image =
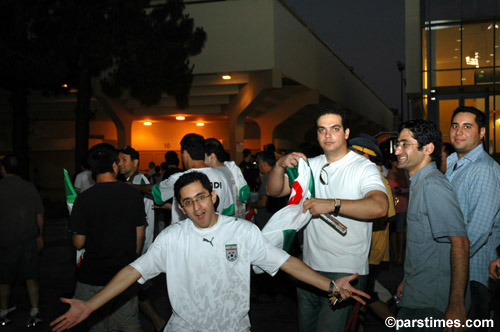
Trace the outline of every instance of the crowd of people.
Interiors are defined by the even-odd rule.
[[[374,137],[361,133],[352,138],[347,111],[337,106],[329,106],[320,110],[315,119],[318,144],[302,143],[298,152],[277,151],[273,143],[254,154],[248,148],[242,151],[243,161],[236,166],[219,140],[192,133],[185,135],[180,142],[180,156],[174,151],[167,151],[161,167],[150,163],[147,172],[140,172],[140,153],[129,145],[119,150],[108,144],[99,144],[91,148],[74,183],[78,194],[72,209],[69,225],[74,247],[85,251],[78,274],[74,297],[61,299],[71,308],[51,323],[55,332],[83,323],[92,331],[142,331],[138,317],[139,309],[150,319],[156,330],[175,331],[246,331],[250,330],[249,309],[251,266],[258,267],[272,276],[282,270],[297,280],[298,323],[300,331],[344,331],[351,323],[363,331],[363,318],[367,309],[383,319],[390,317],[411,320],[428,318],[457,320],[462,323],[448,330],[463,331],[466,319],[485,319],[490,317],[491,290],[489,279],[500,279],[500,260],[496,249],[500,244],[500,166],[484,151],[483,144],[487,123],[484,113],[472,107],[458,107],[452,115],[448,143],[443,143],[443,136],[437,125],[428,120],[411,120],[401,124],[397,136],[384,146]],[[0,273],[0,324],[9,325],[9,285],[18,278],[26,282],[32,308],[26,327],[36,326],[42,321],[38,307],[37,252],[43,245],[43,207],[34,186],[16,176],[16,158],[7,155],[2,161],[0,187],[0,263],[4,267]],[[299,259],[270,243],[264,232],[275,221],[273,217],[299,189],[293,185],[289,170],[297,168],[301,159],[306,160],[311,176],[312,197],[299,203],[302,210],[311,214],[306,226],[298,230]],[[397,312],[376,294],[375,284],[385,261],[404,268],[404,276],[395,295],[400,304]],[[149,280],[164,272],[173,314],[168,320],[157,312],[147,293]],[[437,328],[404,325],[405,330],[444,330]],[[29,202],[12,194],[31,195]],[[20,226],[12,229],[14,219]]]

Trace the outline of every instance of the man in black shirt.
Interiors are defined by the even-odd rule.
[[[138,190],[124,183],[116,181],[116,176],[118,172],[118,161],[116,149],[107,144],[99,144],[91,149],[89,156],[89,163],[96,178],[96,184],[78,196],[74,204],[70,221],[70,228],[73,234],[72,239],[74,246],[78,249],[85,248],[85,252],[78,276],[78,280],[75,292],[75,298],[86,300],[99,291],[122,268],[136,259],[141,251],[144,237],[145,216],[143,198]],[[90,331],[103,330],[142,331],[138,318],[138,311],[136,289],[130,290],[95,313],[90,321]]]

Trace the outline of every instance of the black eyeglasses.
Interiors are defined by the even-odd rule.
[[[325,169],[325,168],[329,166],[329,163],[326,163],[321,169],[320,174],[320,178],[319,176],[320,182],[320,183],[324,185],[328,185],[328,174]],[[323,173],[324,171],[325,175],[326,180],[323,179]]]

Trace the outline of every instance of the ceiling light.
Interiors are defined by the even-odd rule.
[[[152,122],[150,121],[145,121],[142,123],[146,126],[151,126],[152,124]]]
[[[461,42],[461,39],[457,39],[457,42]]]
[[[64,88],[68,88],[68,85],[66,84],[62,84],[61,87]]]
[[[222,79],[225,80],[230,80],[232,78],[231,75],[225,74],[226,75],[222,75]]]
[[[206,125],[202,122],[198,122],[197,121],[196,126],[201,126],[199,127]]]
[[[180,115],[178,116],[176,116],[175,119],[180,121],[185,120],[185,117]]]
[[[454,51],[459,51],[459,48],[455,48]]]

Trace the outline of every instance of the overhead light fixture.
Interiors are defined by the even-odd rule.
[[[185,120],[185,117],[180,115],[178,116],[176,116],[175,119],[180,121]]]
[[[491,24],[486,28],[489,30],[491,30],[493,26],[493,24]],[[495,24],[495,29],[498,29],[499,28],[498,24]]]
[[[61,87],[64,88],[68,88],[68,85],[66,84],[62,84]]]
[[[150,121],[145,121],[142,123],[146,126],[151,126],[152,124],[152,122]]]
[[[204,122],[198,122],[197,121],[196,126],[200,126],[200,127],[205,125]]]
[[[222,75],[222,79],[225,80],[230,80],[232,78],[231,75],[227,74],[223,74],[225,75]]]

